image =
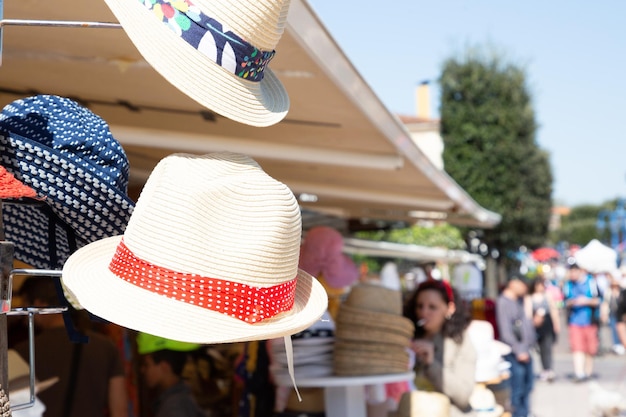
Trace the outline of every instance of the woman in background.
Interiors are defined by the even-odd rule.
[[[540,380],[551,382],[555,379],[555,373],[553,369],[553,347],[560,330],[560,322],[558,309],[556,303],[546,290],[546,284],[543,278],[538,277],[529,284],[529,293],[525,300],[525,308],[526,314],[532,321],[536,332],[537,342],[539,352],[542,366],[542,370],[539,376]]]
[[[430,279],[420,284],[408,299],[404,309],[404,315],[416,323],[415,336],[410,348],[415,352],[415,385],[418,390],[426,390],[440,392],[449,398],[452,406],[451,416],[463,416],[471,413],[470,398],[475,386],[476,353],[470,337],[466,337],[466,330],[470,321],[469,311],[447,281]]]

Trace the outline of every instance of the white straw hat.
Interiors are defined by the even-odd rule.
[[[286,23],[290,0],[177,0],[105,0],[131,40],[149,64],[174,86],[199,103],[227,118],[254,126],[267,126],[277,123],[285,117],[289,108],[289,98],[280,81],[267,66],[284,31]]]
[[[229,153],[217,153],[202,156],[181,154],[172,155],[161,160],[147,180],[123,236],[113,237],[94,242],[78,250],[66,262],[63,271],[63,283],[81,305],[95,315],[125,327],[174,340],[206,344],[268,339],[293,334],[305,329],[322,316],[327,307],[327,296],[322,284],[298,268],[301,227],[300,211],[296,199],[288,187],[269,176],[250,157]]]

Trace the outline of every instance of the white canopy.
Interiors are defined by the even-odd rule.
[[[610,247],[603,244],[600,241],[593,239],[584,247],[577,251],[574,255],[577,264],[581,267],[592,273],[610,272],[617,269],[617,263],[618,255],[616,251]]]
[[[480,265],[484,262],[483,258],[479,255],[470,253],[462,250],[452,250],[444,248],[430,247],[411,244],[404,244],[380,241],[372,241],[363,239],[349,238],[344,238],[344,253],[379,257],[398,258],[422,262],[435,261],[442,261],[450,263],[459,263],[474,262]]]

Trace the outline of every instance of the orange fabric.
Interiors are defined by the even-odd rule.
[[[0,199],[20,198],[24,197],[35,198],[37,197],[35,190],[19,181],[10,173],[4,167],[0,166]]]

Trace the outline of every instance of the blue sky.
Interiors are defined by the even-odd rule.
[[[507,60],[525,69],[539,127],[537,143],[550,153],[554,179],[554,200],[568,205],[597,204],[616,197],[626,197],[626,47],[626,0],[604,0],[596,2],[585,0],[525,1],[521,2],[490,0],[393,0],[382,1],[362,0],[309,0],[310,4],[344,52],[390,111],[399,114],[415,114],[415,87],[423,80],[436,80],[440,75],[443,61],[449,57],[461,56],[468,46],[488,45],[503,54]],[[435,117],[439,103],[438,88],[435,82],[432,92]]]

